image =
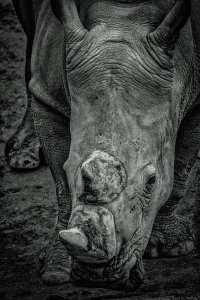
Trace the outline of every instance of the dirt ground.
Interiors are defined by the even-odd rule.
[[[197,256],[196,252],[184,257],[169,259],[144,260],[146,273],[145,281],[140,289],[134,293],[101,289],[77,287],[71,284],[66,284],[59,286],[46,286],[41,283],[38,269],[39,263],[38,255],[43,245],[48,239],[52,232],[54,227],[57,211],[55,191],[53,181],[47,166],[34,171],[22,172],[11,171],[8,167],[4,157],[5,141],[11,136],[20,122],[24,112],[26,95],[24,84],[24,69],[25,37],[19,24],[10,0],[0,0],[0,100],[1,114],[0,123],[1,127],[0,148],[0,182],[1,188],[0,197],[0,299],[29,299],[33,300],[42,299],[50,300],[55,299],[71,299],[161,299],[200,299],[200,260]],[[200,198],[200,159],[198,159],[191,175],[188,192],[179,209],[179,214],[188,215],[192,220],[195,210],[195,200]]]

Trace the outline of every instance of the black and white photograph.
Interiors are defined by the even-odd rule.
[[[0,300],[164,300],[200,300],[200,0],[0,0]]]

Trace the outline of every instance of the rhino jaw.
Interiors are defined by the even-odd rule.
[[[107,208],[101,207],[96,207],[89,205],[79,205],[74,209],[69,225],[70,229],[60,231],[59,236],[61,241],[65,246],[69,254],[76,260],[81,262],[98,264],[107,262],[115,256],[117,252],[117,243],[115,231],[115,226],[114,219],[112,214]]]

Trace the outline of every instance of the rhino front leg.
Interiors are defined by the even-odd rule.
[[[42,269],[41,267],[42,278],[43,282],[49,284],[58,284],[69,281],[70,277],[70,258],[65,248],[59,240],[58,233],[60,230],[67,229],[68,222],[71,212],[71,201],[70,194],[65,174],[63,168],[63,164],[68,158],[70,146],[70,133],[69,120],[66,116],[62,115],[41,102],[34,99],[32,104],[34,120],[36,131],[40,140],[44,154],[53,176],[56,186],[58,209],[58,216],[55,231],[52,238],[43,251],[44,261]]]
[[[5,154],[7,158],[9,166],[15,169],[35,169],[39,167],[41,162],[45,162],[44,158],[42,154],[41,147],[38,139],[36,135],[32,117],[30,109],[32,96],[29,94],[27,98],[27,106],[25,115],[22,122],[15,133],[7,142],[5,148]]]
[[[26,111],[23,119],[21,124],[17,129],[14,135],[7,141],[5,149],[5,155],[7,158],[9,166],[16,169],[34,169],[39,167],[41,162],[45,162],[42,154],[41,147],[35,132],[33,120],[31,112],[31,105],[32,97],[29,91],[28,85],[31,77],[30,70],[30,60],[32,48],[32,43],[34,32],[31,26],[31,29],[27,28],[25,22],[22,22],[22,25],[27,35],[26,61],[25,72],[25,76],[27,96],[27,102]],[[17,12],[20,17],[21,15],[20,6],[16,3],[15,7]]]
[[[176,150],[174,172],[174,183],[172,192],[170,197],[164,206],[160,210],[156,218],[146,252],[147,256],[152,258],[160,256],[172,256],[184,255],[190,252],[194,249],[194,235],[191,222],[187,218],[176,215],[176,209],[180,200],[185,196],[189,174],[196,160],[198,148],[199,148],[200,134],[200,127],[199,123],[200,113],[200,106],[198,106],[188,112],[180,127],[178,134],[176,146]]]
[[[31,103],[32,97],[30,94],[28,86],[31,77],[30,66],[32,47],[35,31],[35,17],[33,7],[33,1],[25,1],[13,0],[13,4],[23,29],[26,34],[27,38],[26,53],[25,76],[26,87],[27,95],[27,105],[25,114],[22,122],[18,128],[15,134],[7,141],[5,149],[5,154],[8,160],[8,164],[13,168],[18,169],[34,169],[38,167],[43,159],[40,144],[36,135],[35,132],[32,115],[31,114]]]

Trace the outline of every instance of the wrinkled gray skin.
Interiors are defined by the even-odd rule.
[[[82,1],[76,6],[73,0],[52,1],[52,8],[49,0],[33,1],[26,8],[25,1],[13,1],[26,33],[30,27],[31,31],[27,46],[31,48],[31,77],[29,88],[34,97],[32,103],[35,125],[47,162],[51,169],[56,185],[59,211],[57,225],[54,237],[48,246],[42,276],[44,282],[56,284],[70,280],[81,284],[133,289],[138,288],[143,279],[142,256],[145,252],[150,257],[156,257],[160,255],[173,256],[190,252],[193,248],[193,235],[188,221],[176,217],[175,210],[180,199],[184,196],[189,172],[195,160],[195,156],[199,147],[200,127],[200,88],[199,35],[200,30],[199,21],[200,6],[197,0],[189,1],[160,1],[156,0],[148,1],[112,1],[94,0]]]

